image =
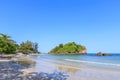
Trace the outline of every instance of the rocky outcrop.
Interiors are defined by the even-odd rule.
[[[85,50],[83,50],[78,53],[80,54],[87,54],[87,51]]]
[[[24,54],[22,53],[17,53],[18,56],[24,56]]]
[[[98,56],[102,56],[102,52],[98,52],[97,55]]]
[[[111,54],[99,52],[98,51],[97,56],[111,56]]]

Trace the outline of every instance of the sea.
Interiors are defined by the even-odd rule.
[[[34,71],[40,72],[38,71],[47,72],[60,71],[67,72],[70,76],[71,77],[67,80],[115,80],[113,79],[118,80],[120,80],[120,54],[116,53],[111,54],[111,56],[97,56],[97,54],[93,53],[89,53],[84,55],[76,54],[41,54],[29,56],[28,57],[37,61],[35,67],[34,66]]]

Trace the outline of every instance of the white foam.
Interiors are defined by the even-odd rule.
[[[120,66],[120,64],[107,63],[99,62],[86,61],[78,60],[70,59],[66,59],[64,60],[69,61],[78,62],[85,63],[98,64],[107,65],[116,66]]]

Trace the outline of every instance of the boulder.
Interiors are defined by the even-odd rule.
[[[98,56],[102,56],[102,52],[98,52],[97,55]]]
[[[21,56],[25,56],[24,55],[23,53],[17,53],[17,55]]]
[[[78,53],[80,54],[87,54],[87,51],[85,50],[83,50]]]

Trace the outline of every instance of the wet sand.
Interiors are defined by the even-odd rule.
[[[59,64],[45,60],[41,60],[37,61],[36,59],[36,64],[32,65],[32,67],[26,68],[23,67],[17,64],[14,64],[9,61],[11,60],[0,60],[0,76],[1,76],[0,80],[5,80],[9,79],[9,80],[14,78],[15,79],[21,78],[20,80],[26,79],[28,78],[29,80],[28,76],[32,77],[31,78],[31,79],[36,80],[41,78],[41,75],[45,75],[43,76],[46,77],[46,80],[51,80],[47,78],[52,78],[48,76],[52,76],[51,75],[55,77],[55,75],[61,77],[59,76],[63,76],[65,75],[60,75],[61,73],[65,73],[66,77],[67,75],[67,79],[66,78],[64,79],[57,79],[59,80],[120,80],[120,70],[115,70],[99,68],[91,67],[85,67],[83,66],[79,67],[69,66],[66,64]],[[59,72],[57,73],[53,74],[55,73],[53,72]],[[34,75],[36,76],[33,76]]]
[[[30,72],[29,69],[26,68],[26,67],[16,63],[14,63],[10,61],[5,61],[7,60],[3,61],[3,59],[0,63],[0,80],[67,80],[67,75],[63,74],[65,73],[59,72],[53,72],[49,73],[43,72],[36,72],[31,70]]]
[[[56,71],[64,72],[68,74],[69,75],[68,80],[120,80],[120,75],[119,77],[120,73],[120,70],[116,71],[118,70],[103,69],[99,68],[83,67],[79,68],[78,67],[74,67],[66,65],[51,63],[53,62],[49,62],[42,60],[41,61],[37,61],[37,64],[30,70],[33,71],[39,72],[40,71],[50,73]]]

